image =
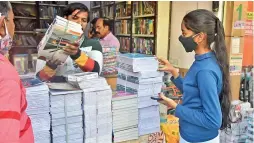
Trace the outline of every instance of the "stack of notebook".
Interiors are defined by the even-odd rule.
[[[50,143],[50,123],[49,104],[49,93],[48,95],[49,90],[47,86],[43,83],[37,79],[33,78],[25,78],[21,80],[23,84],[26,88],[26,97],[28,106],[26,111],[29,116],[31,119],[33,130],[35,141],[37,143]]]
[[[83,122],[84,124],[83,133],[84,131],[84,142],[87,143],[111,143],[112,141],[112,113],[111,106],[112,92],[109,85],[107,83],[105,78],[99,77],[97,73],[81,73],[79,74],[71,74],[67,76],[68,82],[73,85],[83,90],[83,102],[82,107],[84,114]]]
[[[160,130],[160,119],[158,103],[156,100],[152,100],[151,97],[153,96],[157,97],[161,90],[163,83],[162,78],[164,74],[157,71],[158,67],[158,62],[154,56],[148,56],[150,55],[127,53],[129,54],[123,54],[118,56],[118,73],[117,86],[117,90],[122,91],[126,91],[135,94],[137,94],[138,98],[139,120],[138,124],[139,132],[139,136],[152,133],[159,132]]]
[[[72,43],[70,44],[78,43],[81,39],[83,32],[81,25],[77,23],[68,20],[59,16],[56,16],[56,17],[46,32],[45,35],[39,44],[37,50],[38,48],[38,55],[40,58],[44,58],[48,60],[53,60],[53,61],[57,59],[59,61],[65,62],[69,55],[65,53],[65,52],[61,49],[67,45],[65,44]]]
[[[137,95],[135,94],[128,93],[123,91],[119,91],[113,96],[112,103],[113,121],[114,141],[117,142],[121,142],[136,139],[138,139],[138,104]]]
[[[50,93],[50,105],[51,103],[50,110],[52,120],[51,125],[52,135],[52,139],[54,143],[65,143],[69,142],[74,143],[83,143],[83,121],[82,114],[83,116],[82,105],[82,91],[55,91],[51,90]]]

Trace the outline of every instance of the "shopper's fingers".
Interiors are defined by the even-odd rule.
[[[163,100],[159,100],[158,102],[165,105],[166,106],[168,106],[167,102]]]

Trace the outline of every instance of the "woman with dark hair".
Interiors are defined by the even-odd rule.
[[[231,94],[229,76],[229,67],[228,56],[225,44],[224,28],[220,20],[211,12],[207,10],[199,9],[200,10],[195,10],[185,15],[181,24],[182,34],[179,39],[185,49],[186,52],[190,52],[195,51],[195,60],[184,79],[178,74],[176,69],[167,60],[159,58],[158,59],[161,65],[159,70],[170,73],[173,75],[171,79],[183,95],[183,101],[181,105],[168,98],[161,93],[159,97],[163,99],[160,102],[170,107],[175,108],[175,115],[179,118],[180,130],[180,143],[196,142],[211,143],[219,143],[219,129],[223,129],[227,127],[229,123],[229,114],[230,104],[229,97]]]
[[[47,61],[46,63],[45,59],[38,57],[37,63],[36,67],[37,77],[43,81],[60,82],[62,82],[66,79],[62,76],[72,71],[77,71],[75,70],[86,72],[96,72],[100,73],[102,68],[102,47],[99,42],[98,40],[90,39],[89,39],[83,34],[82,39],[81,37],[81,42],[77,43],[70,43],[64,48],[63,48],[66,53],[70,55],[66,61],[65,63],[61,63],[58,61]],[[89,21],[89,9],[84,4],[80,3],[70,3],[63,11],[63,17],[70,21],[75,22],[81,25],[83,30],[86,29],[87,24]],[[81,48],[85,50],[86,51],[90,51],[89,53],[85,54],[84,52],[80,50]],[[44,37],[41,42],[46,39]]]

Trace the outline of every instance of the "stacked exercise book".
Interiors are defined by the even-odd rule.
[[[47,86],[39,80],[33,77],[28,77],[30,78],[22,78],[22,82],[26,89],[26,97],[28,106],[26,111],[29,116],[31,119],[33,130],[35,141],[35,143],[50,143],[50,125],[49,102],[49,90]]]
[[[52,120],[51,124],[52,136],[53,143],[83,143],[83,120],[82,115],[83,117],[82,104],[82,91],[55,91],[51,90],[50,93],[50,111]]]
[[[147,55],[135,53],[129,53],[125,54],[122,54],[117,57],[118,63],[118,68],[117,91],[123,91],[128,92],[133,94],[137,94],[138,98],[138,110],[139,118],[138,124],[139,136],[157,132],[161,131],[160,130],[160,119],[158,102],[156,100],[152,100],[151,97],[154,96],[158,97],[158,93],[160,93],[163,83],[162,76],[163,78],[163,73],[158,72],[158,62],[154,56]]]
[[[75,22],[69,21],[66,19],[59,16],[56,16],[56,17],[46,32],[45,35],[39,44],[37,48],[38,50],[38,56],[40,59],[44,59],[53,61],[57,60],[60,61],[65,62],[69,55],[64,52],[63,47],[64,47],[69,43],[73,44],[81,40],[81,39],[83,32],[81,25]]]
[[[131,140],[138,139],[138,102],[137,95],[135,94],[128,93],[123,91],[119,91],[113,96],[112,103],[113,121],[114,141],[115,143]]]
[[[109,85],[107,83],[105,79],[106,78],[99,77],[97,73],[82,73],[78,74],[68,75],[68,82],[77,87],[83,90],[83,103],[82,108],[84,112],[84,142],[87,143],[112,143],[112,113],[111,106],[112,92]]]

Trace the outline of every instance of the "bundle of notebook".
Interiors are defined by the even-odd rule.
[[[156,100],[152,100],[151,97],[158,97],[158,92],[160,94],[163,83],[162,78],[164,74],[157,71],[158,67],[158,62],[154,56],[145,55],[141,54],[133,53],[129,53],[127,54],[122,54],[118,56],[118,73],[117,86],[117,90],[122,91],[129,92],[137,95],[138,121],[138,132],[139,136],[152,133],[159,132],[160,130],[160,125],[159,104]]]
[[[40,59],[45,59],[54,61],[56,59],[60,61],[65,62],[69,55],[65,53],[62,49],[62,48],[68,44],[76,44],[78,47],[78,43],[81,39],[83,32],[81,25],[77,23],[68,20],[59,16],[56,16],[56,17],[46,32],[45,35],[39,44],[37,48],[38,50],[38,55]]]
[[[26,90],[27,108],[26,113],[27,111],[27,113],[31,119],[35,141],[37,143],[50,143],[50,120],[49,107],[50,109],[49,100],[49,93],[48,95],[49,90],[47,86],[39,80],[33,77],[27,77],[21,79],[24,86],[25,86]]]
[[[83,121],[82,100],[82,91],[70,91],[64,92],[54,91],[50,91],[50,112],[52,120],[51,123],[52,137],[52,141],[55,143],[65,143],[69,142],[74,143],[83,143],[83,126],[82,119]]]
[[[137,96],[138,95],[129,93],[122,91],[118,91],[114,97],[113,95],[112,102],[113,121],[114,141],[117,142],[121,142],[136,139],[138,139],[138,101]]]

